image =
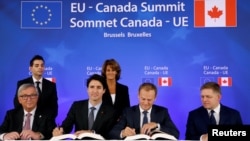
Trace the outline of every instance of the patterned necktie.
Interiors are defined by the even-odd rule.
[[[39,86],[40,82],[38,81],[36,81],[36,87],[38,91],[38,92],[40,96],[42,92],[41,91],[40,87]]]
[[[209,120],[211,125],[216,125],[216,120],[214,116],[214,110],[211,110],[210,115],[210,116]]]
[[[25,122],[23,128],[23,130],[30,130],[31,129],[30,124],[30,118],[32,114],[31,113],[27,113],[26,116]],[[28,140],[28,138],[22,136],[21,139],[22,140]]]
[[[148,123],[148,119],[147,114],[148,112],[147,111],[143,111],[143,121],[142,126],[147,123]]]
[[[88,126],[91,131],[94,121],[94,111],[96,108],[95,107],[91,107],[90,110],[91,110],[89,114],[88,121]]]
[[[27,113],[26,115],[26,119],[24,125],[23,130],[30,130],[31,129],[30,126],[30,118],[32,114],[31,113]]]

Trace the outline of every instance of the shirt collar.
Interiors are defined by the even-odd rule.
[[[88,103],[88,108],[95,107],[97,112],[99,110],[102,103],[101,101],[99,104],[98,104],[94,106],[89,102]]]
[[[37,108],[36,106],[32,111],[28,112],[32,114],[32,117],[34,115]],[[24,108],[24,115],[26,115],[28,113]]]
[[[218,114],[220,111],[220,109],[221,105],[219,104],[218,106],[213,109],[211,109],[215,111],[214,112]],[[209,114],[211,110],[209,110],[208,111]]]
[[[139,109],[141,114],[143,111],[146,111],[144,109],[143,110],[139,104]],[[150,112],[151,114],[152,107],[150,109],[146,110],[149,114]]]
[[[33,82],[35,82],[39,81],[41,84],[43,79],[42,77],[38,80],[36,80],[32,75]]]

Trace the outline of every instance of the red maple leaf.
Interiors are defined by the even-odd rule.
[[[215,18],[215,22],[217,17],[218,18],[223,14],[222,11],[223,10],[218,10],[218,7],[215,6],[212,8],[213,9],[208,11],[208,15],[212,18]]]

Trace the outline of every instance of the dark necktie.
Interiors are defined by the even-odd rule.
[[[147,114],[148,112],[147,111],[143,111],[143,121],[142,126],[147,123],[148,123],[148,119]]]
[[[38,91],[38,92],[40,96],[42,92],[41,91],[40,87],[39,86],[40,82],[38,81],[36,81],[36,87]]]
[[[90,110],[91,110],[89,114],[88,121],[88,126],[91,131],[94,121],[94,111],[96,108],[95,107],[91,107]]]
[[[216,120],[214,116],[214,110],[211,110],[210,113],[210,118],[209,118],[211,126],[212,125],[216,125]]]

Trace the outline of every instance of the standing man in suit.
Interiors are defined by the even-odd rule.
[[[43,74],[45,69],[45,62],[42,56],[38,55],[36,55],[30,60],[30,64],[29,69],[32,73],[32,76],[29,77],[22,80],[20,80],[17,82],[17,91],[21,84],[30,83],[34,84],[38,89],[38,86],[40,90],[38,90],[39,98],[37,106],[43,111],[47,113],[47,115],[51,116],[52,118],[56,118],[58,113],[58,99],[56,85],[55,83],[43,78]],[[18,101],[18,95],[16,90],[16,93],[14,99],[14,107],[16,108],[20,108],[21,106],[19,102]]]
[[[159,130],[172,135],[178,139],[179,137],[179,131],[171,119],[167,108],[156,105],[154,105],[154,103],[156,99],[157,93],[157,89],[155,85],[151,83],[143,83],[139,88],[138,97],[139,101],[139,105],[133,106],[129,108],[125,109],[121,117],[121,120],[114,126],[110,132],[110,136],[114,139],[122,139],[128,136],[131,136],[137,134],[148,134],[150,131],[155,130]],[[144,124],[143,125],[144,119],[147,119],[146,123]],[[148,113],[145,116],[144,112]]]
[[[186,126],[186,140],[198,140],[207,141],[208,139],[208,127],[210,124],[223,125],[242,125],[242,121],[240,113],[236,110],[223,105],[220,102],[222,97],[221,93],[221,89],[219,85],[215,82],[208,82],[202,85],[200,89],[202,106],[198,107],[198,108],[191,111],[189,113]],[[210,121],[210,119],[215,119],[213,124]],[[213,113],[213,117],[212,115],[211,113]],[[213,111],[215,112],[210,112]]]
[[[107,88],[107,86],[105,78],[97,74],[94,74],[87,79],[87,91],[89,98],[89,99],[77,101],[73,102],[68,113],[66,117],[62,123],[61,127],[59,129],[58,127],[53,130],[53,136],[56,136],[64,134],[63,133],[67,134],[71,132],[74,126],[75,133],[74,134],[78,136],[79,134],[89,132],[93,132],[102,135],[105,139],[109,139],[108,134],[108,133],[113,126],[116,120],[114,117],[115,111],[113,107],[109,105],[104,104],[102,101],[102,97],[105,92]],[[93,119],[90,119],[91,112],[93,107],[96,110],[93,110],[94,114],[93,115]]]
[[[37,107],[37,103],[39,98],[36,88],[33,84],[29,83],[25,84],[23,84],[19,87],[18,91],[18,95],[17,95],[19,103],[21,104],[22,108],[15,108],[11,110],[7,111],[3,122],[1,126],[0,127],[0,140],[15,140],[20,139],[24,140],[28,139],[37,140],[45,139],[47,140],[51,138],[52,136],[51,132],[55,127],[56,126],[55,121],[46,115]],[[26,115],[29,114],[29,116]]]

